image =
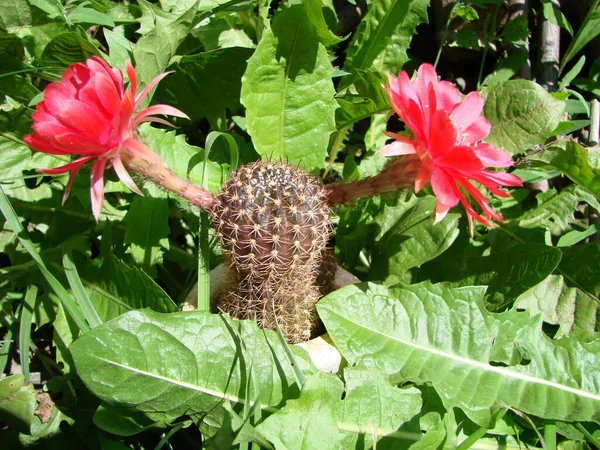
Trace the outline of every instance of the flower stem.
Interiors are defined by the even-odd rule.
[[[324,187],[328,204],[333,205],[349,202],[364,197],[371,197],[386,192],[404,189],[414,186],[418,165],[410,164],[415,160],[411,156],[398,158],[378,175],[354,182],[350,183],[330,185]]]
[[[128,152],[122,154],[121,159],[126,168],[138,174],[160,186],[166,190],[172,192],[188,201],[191,205],[197,207],[202,210],[211,211],[217,201],[216,196],[207,190],[177,176],[169,169],[161,165],[148,162],[140,156]]]

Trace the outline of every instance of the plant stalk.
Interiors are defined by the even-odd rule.
[[[127,152],[122,154],[121,160],[126,168],[142,176],[168,191],[172,192],[188,201],[193,206],[205,211],[211,211],[217,202],[216,196],[212,193],[205,189],[179,177],[166,167],[158,164],[151,163],[139,156]]]
[[[414,187],[415,180],[419,166],[416,164],[411,164],[416,160],[411,156],[404,156],[396,159],[385,169],[379,174],[375,176],[351,183],[330,185],[324,187],[327,204],[332,205],[343,204],[364,197],[371,197],[382,193]]]

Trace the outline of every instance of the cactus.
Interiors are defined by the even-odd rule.
[[[231,285],[220,297],[217,308],[239,319],[256,319],[261,327],[274,330],[278,324],[284,336],[290,342],[301,342],[309,339],[317,325],[315,305],[321,294],[317,280],[330,230],[328,216],[329,210],[324,198],[323,188],[315,178],[288,164],[260,161],[240,168],[224,186],[212,211],[214,223],[221,240],[224,256],[232,268],[233,278]]]

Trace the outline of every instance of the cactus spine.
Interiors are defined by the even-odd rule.
[[[309,339],[316,325],[315,305],[320,295],[317,279],[324,249],[328,240],[330,228],[328,217],[328,208],[322,186],[314,177],[297,169],[291,165],[260,161],[240,168],[224,186],[213,211],[213,220],[220,238],[225,256],[232,268],[235,278],[228,290],[221,295],[218,308],[238,319],[257,319],[260,327],[274,330],[277,323],[288,342],[301,342]]]

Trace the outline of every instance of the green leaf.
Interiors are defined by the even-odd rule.
[[[484,112],[485,117],[489,120],[492,126],[490,135],[485,141],[512,154],[521,153],[533,146],[543,144],[560,122],[561,115],[564,108],[564,102],[557,100],[536,83],[525,80],[511,80],[494,85],[488,90]]]
[[[407,60],[406,51],[409,47],[411,38],[418,24],[426,19],[426,14],[423,13],[429,2],[425,0],[374,0],[370,3],[368,12],[360,23],[348,48],[346,60],[344,64],[344,70],[354,74],[356,69],[370,69],[379,56],[386,51],[391,42],[393,64],[386,63],[386,55],[381,56],[378,65],[381,69],[397,71],[401,67],[396,67]],[[342,86],[346,87],[354,81],[354,76],[343,78]]]
[[[571,26],[564,15],[559,8],[554,5],[551,1],[547,0],[543,1],[543,14],[546,19],[551,23],[560,27],[564,29],[573,37],[573,30]]]
[[[345,432],[341,448],[371,448],[371,446],[381,448],[397,448],[405,442],[418,441],[422,436],[419,425],[413,419],[419,414],[422,404],[420,391],[414,387],[402,388],[392,385],[382,372],[373,368],[360,367],[344,368],[345,392],[344,398],[339,407],[335,407],[335,415],[338,421],[338,428]]]
[[[340,130],[351,125],[355,122],[369,117],[375,114],[380,113],[388,112],[391,108],[388,96],[382,85],[386,82],[385,77],[376,72],[368,71],[357,71],[357,75],[355,83],[357,94],[347,94],[337,97],[337,101],[340,107],[335,111],[336,124],[336,128]]]
[[[541,156],[553,167],[563,173],[580,186],[592,194],[598,199],[600,199],[600,170],[593,168],[590,164],[590,151],[571,139],[567,144],[566,150],[558,147],[551,147]]]
[[[434,224],[433,212],[435,208],[436,200],[434,196],[429,196],[418,198],[411,194],[404,202],[400,202],[392,211],[385,211],[376,218],[376,223],[381,224],[381,235],[375,239],[377,243],[373,253],[371,272],[371,278],[385,279],[387,284],[393,283],[403,279],[407,271],[437,257],[451,245],[459,234],[457,214],[450,214],[439,223]],[[392,219],[394,224],[387,229]]]
[[[413,36],[416,34],[416,28],[419,24],[428,23],[428,14],[427,10],[430,4],[430,0],[413,0],[403,21],[398,25],[393,33],[390,37],[388,45],[383,49],[375,59],[371,67],[381,72],[396,75],[400,72],[404,65],[411,59],[407,53],[412,41]]]
[[[568,62],[586,46],[593,39],[600,34],[600,8],[598,8],[598,2],[595,1],[589,11],[582,25],[578,30],[575,36],[569,45],[564,55],[561,59],[560,70],[562,71]]]
[[[111,254],[104,258],[101,265],[95,264],[79,264],[81,277],[86,288],[91,301],[101,320],[106,321],[132,310],[143,308],[150,308],[159,312],[173,312],[177,310],[176,306],[167,294],[143,271],[135,267],[126,264]]]
[[[198,185],[202,185],[202,178],[204,163],[200,163],[194,164],[194,161],[203,161],[201,148],[192,146],[187,143],[184,135],[178,135],[173,131],[168,131],[152,127],[148,124],[143,124],[139,129],[144,142],[148,145],[164,160],[167,165],[177,176],[188,180],[194,184]],[[221,165],[212,161],[208,161],[207,169],[208,189],[213,192],[217,192],[221,187],[228,175],[229,169],[227,165]],[[155,198],[158,193],[152,193]]]
[[[63,68],[77,62],[82,62],[93,56],[100,56],[99,52],[93,44],[78,33],[74,32],[64,32],[53,38],[46,46],[43,51],[41,65],[56,66]]]
[[[148,33],[143,35],[137,42],[133,49],[133,54],[136,65],[136,72],[140,86],[143,87],[152,81],[155,77],[164,72],[166,68],[175,54],[178,47],[192,29],[194,19],[199,2],[194,2],[191,8],[174,20],[157,20],[155,28]]]
[[[154,265],[162,263],[163,248],[168,250],[170,229],[168,224],[170,212],[167,198],[159,198],[135,196],[124,221],[127,226],[124,239],[126,244],[131,244],[128,251],[145,272],[151,274],[155,269]]]
[[[480,426],[489,427],[494,412],[505,406],[547,419],[574,421],[599,421],[600,399],[597,387],[600,369],[596,363],[600,349],[599,340],[583,342],[568,337],[554,342],[541,332],[541,320],[533,318],[527,325],[511,329],[501,325],[506,322],[521,323],[528,313],[511,312],[496,314],[487,312],[483,305],[484,288],[478,287],[453,288],[445,284],[435,285],[426,282],[415,285],[386,288],[373,284],[349,285],[327,296],[318,303],[317,308],[330,336],[349,363],[377,367],[390,377],[391,383],[431,383],[448,409],[459,407]],[[496,341],[521,350],[527,361],[507,366],[490,364],[492,349]],[[501,339],[504,332],[512,333],[514,339]]]
[[[91,8],[88,8],[84,5],[89,2],[87,2],[80,4],[67,16],[69,20],[82,22],[90,24],[94,24],[104,26],[111,27],[111,28],[115,26],[113,19],[108,15]]]
[[[12,427],[21,432],[29,434],[32,423],[35,417],[34,412],[37,406],[36,394],[32,384],[23,385],[25,380],[24,375],[12,375],[0,380],[0,418]]]
[[[448,280],[457,282],[460,286],[471,285],[483,285],[488,286],[485,305],[489,309],[493,311],[501,310],[511,303],[521,294],[548,277],[558,265],[561,259],[562,253],[559,249],[540,244],[526,243],[515,245],[506,250],[494,251],[488,256],[466,258],[459,273]]]
[[[541,314],[545,322],[559,326],[555,339],[567,336],[576,331],[580,331],[592,333],[596,331],[599,317],[600,306],[592,297],[578,289],[567,286],[562,276],[550,275],[550,276],[518,297],[515,303],[515,308],[528,310],[531,316]]]
[[[323,13],[324,6],[322,0],[302,0],[306,14],[314,27],[322,43],[326,46],[331,46],[343,41],[345,39],[335,35],[329,28],[325,20]]]
[[[600,223],[596,223],[583,230],[573,230],[567,233],[560,237],[556,245],[558,247],[568,247],[576,244],[582,241],[595,234],[600,232]]]
[[[537,195],[538,206],[526,212],[518,218],[520,226],[530,228],[544,226],[555,232],[563,232],[569,228],[569,220],[572,216],[573,212],[577,210],[579,203],[586,202],[596,210],[600,210],[600,205],[594,196],[590,194],[578,186],[572,185],[563,189],[558,193],[553,189]]]
[[[184,111],[194,122],[206,116],[215,128],[223,128],[225,124],[219,123],[225,118],[226,110],[234,112],[240,109],[241,78],[247,66],[247,61],[253,53],[253,49],[238,47],[231,47],[182,57],[175,66],[170,67],[176,71],[162,81],[157,91],[156,98],[162,103],[177,105],[178,109]]]
[[[336,104],[334,97],[335,92],[331,78],[332,69],[326,49],[321,43],[302,6],[293,6],[276,14],[270,30],[266,30],[254,54],[250,59],[242,83],[241,99],[246,109],[248,130],[258,154],[267,159],[280,159],[293,164],[301,164],[307,171],[324,167],[330,135],[335,130],[334,115]]]
[[[30,5],[27,0],[4,0],[0,9],[0,27],[9,30],[13,28],[30,26],[32,23],[32,15]]]
[[[570,247],[562,248],[563,256],[559,268],[571,283],[596,297],[596,301],[600,302],[598,298],[600,295],[600,253],[595,242]]]
[[[96,411],[93,418],[94,424],[104,431],[120,436],[131,436],[158,425],[156,422],[150,420],[142,413],[130,410],[126,407],[103,402]]]
[[[304,450],[339,449],[342,437],[338,429],[334,414],[336,405],[342,394],[343,388],[342,382],[334,375],[322,373],[316,373],[305,382],[300,397],[296,400],[289,400],[281,410],[267,418],[257,429],[265,438],[274,444],[275,448]]]
[[[89,389],[102,400],[116,404],[122,404],[145,414],[150,420],[170,422],[184,415],[213,424],[220,422],[224,414],[221,404],[224,400],[240,403],[244,402],[245,388],[250,389],[248,397],[256,400],[257,407],[272,412],[287,399],[298,396],[298,390],[281,344],[275,333],[258,329],[255,323],[247,321],[230,321],[227,317],[201,312],[163,314],[147,310],[130,312],[103,324],[84,335],[70,346],[78,374]],[[314,370],[307,361],[307,353],[296,347],[292,347],[306,374]],[[256,383],[248,383],[252,376]]]

